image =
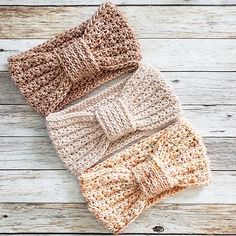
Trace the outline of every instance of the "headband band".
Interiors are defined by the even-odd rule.
[[[49,135],[59,156],[71,172],[77,176],[84,170],[90,167],[97,162],[118,149],[148,133],[151,130],[156,128],[161,129],[177,119],[180,115],[181,109],[180,105],[172,89],[168,86],[160,73],[148,66],[142,65],[139,69],[128,78],[113,86],[96,96],[56,113],[49,114],[46,118]]]
[[[126,19],[118,9],[117,7],[109,3],[104,3],[90,19],[79,26],[64,33],[30,50],[15,56],[9,57],[9,68],[11,72],[12,79],[25,97],[29,104],[33,106],[40,113],[45,116],[50,113],[58,110],[71,101],[84,95],[101,84],[125,72],[132,71],[138,67],[141,58],[139,45],[133,31],[129,25]]]
[[[122,152],[87,170],[80,175],[80,180],[82,192],[88,204],[89,210],[110,230],[116,233],[120,232],[128,223],[134,220],[141,214],[143,210],[155,204],[167,196],[172,195],[190,186],[202,185],[208,183],[210,178],[209,165],[206,155],[206,150],[201,138],[195,133],[188,122],[184,120],[180,120],[167,128],[141,141]]]

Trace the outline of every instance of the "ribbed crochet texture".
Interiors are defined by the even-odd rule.
[[[56,113],[49,114],[46,118],[48,131],[57,152],[60,157],[71,172],[77,176],[83,171],[116,150],[124,146],[132,141],[141,137],[151,130],[157,128],[161,129],[177,119],[181,111],[180,105],[172,89],[168,86],[160,73],[148,66],[142,65],[139,69],[128,78],[111,87],[100,94],[68,108]]]
[[[80,26],[70,30],[30,50],[15,56],[9,57],[9,67],[13,80],[27,100],[37,111],[44,115],[57,111],[72,100],[82,96],[101,84],[125,72],[132,71],[138,67],[141,57],[140,48],[133,31],[129,25],[126,19],[117,8],[117,7],[109,3],[104,3],[98,10],[91,19],[81,24]]]
[[[122,152],[87,170],[81,174],[80,179],[82,192],[88,204],[89,209],[96,217],[100,221],[110,230],[116,233],[122,231],[125,226],[137,218],[142,211],[158,202],[162,199],[186,188],[192,186],[207,184],[210,178],[209,165],[204,144],[200,136],[195,132],[187,121],[182,119],[165,129],[141,141]]]

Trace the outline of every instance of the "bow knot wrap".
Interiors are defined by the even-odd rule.
[[[94,56],[89,47],[83,39],[81,38],[70,44],[66,47],[58,50],[57,52],[58,58],[62,67],[66,74],[71,80],[71,81],[75,83],[83,81],[83,79],[94,76],[99,72],[100,68]]]
[[[10,57],[8,61],[12,79],[30,104],[39,112],[44,116],[58,110],[71,101],[82,96],[103,83],[114,78],[123,73],[133,71],[138,68],[141,58],[140,47],[133,31],[126,19],[118,9],[117,7],[109,3],[106,3],[101,5],[95,14],[88,20],[83,23],[79,26],[64,33],[38,46],[20,54]]]
[[[112,101],[112,100],[107,102],[107,104],[101,106],[95,111],[96,117],[106,136],[110,141],[114,141],[129,133],[133,132],[136,130],[135,123],[128,109],[121,99],[116,99],[118,100]]]
[[[116,233],[121,232],[130,222],[134,220],[147,208],[152,206],[164,198],[192,186],[204,185],[210,182],[210,177],[209,162],[206,153],[205,147],[201,138],[192,128],[187,120],[181,119],[164,129],[140,141],[127,149],[84,171],[79,177],[82,193],[88,204],[89,209],[96,217],[100,221],[110,230]]]
[[[132,171],[139,186],[145,196],[145,197],[150,198],[155,196],[156,195],[168,190],[168,189],[172,188],[176,185],[177,185],[178,181],[170,177],[168,172],[162,164],[157,162],[152,159],[149,159],[139,164],[132,169]]]
[[[132,75],[97,95],[61,111],[49,114],[46,118],[49,135],[59,156],[72,173],[77,176],[84,170],[90,167],[103,158],[128,144],[133,141],[145,135],[153,129],[161,129],[169,124],[174,122],[180,116],[181,108],[179,103],[172,89],[168,86],[160,73],[150,67],[142,64]]]

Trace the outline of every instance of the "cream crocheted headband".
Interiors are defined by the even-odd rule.
[[[9,67],[13,80],[27,100],[38,112],[45,116],[51,112],[55,112],[74,99],[82,96],[101,84],[125,72],[132,71],[138,67],[141,57],[140,48],[133,31],[129,25],[126,19],[117,8],[117,7],[109,3],[104,3],[98,10],[91,19],[81,24],[80,26],[66,32],[30,50],[15,56],[9,58]]]
[[[124,151],[112,157],[81,174],[80,179],[82,192],[88,204],[90,211],[110,230],[117,233],[121,231],[130,222],[136,219],[142,211],[158,202],[162,199],[186,188],[186,187],[207,184],[210,178],[210,174],[204,145],[201,138],[194,132],[189,123],[185,120],[181,120],[167,128],[143,140]]]
[[[174,122],[179,116],[181,111],[180,105],[174,93],[166,83],[161,74],[148,66],[142,65],[137,71],[128,78],[115,85],[102,93],[85,101],[56,113],[49,114],[46,118],[48,131],[57,152],[60,157],[71,172],[77,176],[84,170],[91,166],[109,154],[144,135],[149,131],[155,128],[161,129],[169,124]]]

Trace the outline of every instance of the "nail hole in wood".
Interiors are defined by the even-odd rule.
[[[179,83],[181,81],[177,79],[176,80],[172,80],[173,83]]]
[[[3,215],[3,218],[7,218],[9,216],[7,215]]]
[[[203,104],[204,107],[214,107],[218,105],[215,104]]]
[[[227,117],[232,117],[232,115],[231,114],[227,114]]]
[[[153,229],[154,232],[164,232],[164,227],[160,226],[155,226]]]
[[[224,133],[226,131],[224,130],[214,130],[209,132],[213,133]]]

